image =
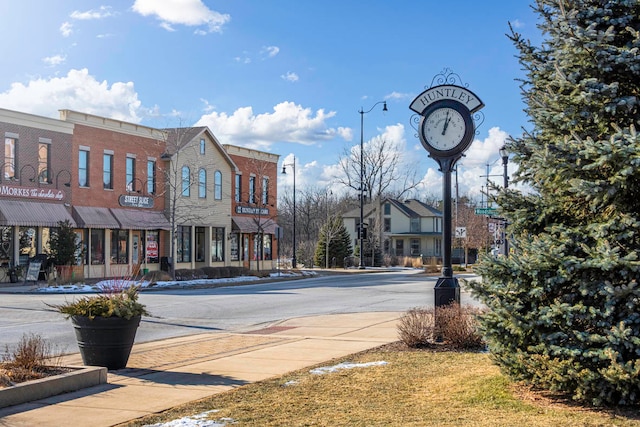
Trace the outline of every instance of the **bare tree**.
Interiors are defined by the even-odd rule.
[[[363,191],[367,200],[377,203],[377,219],[366,236],[372,248],[379,247],[383,239],[381,223],[383,222],[381,205],[384,198],[392,195],[396,198],[400,199],[407,195],[419,185],[418,162],[407,160],[398,142],[390,141],[381,137],[376,137],[364,145],[364,150],[362,154],[362,179]],[[361,179],[360,146],[355,146],[345,150],[339,162],[344,176],[338,178],[338,182],[361,193],[360,192]]]

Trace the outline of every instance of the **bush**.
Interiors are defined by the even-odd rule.
[[[484,348],[485,344],[479,329],[477,317],[485,311],[469,306],[461,306],[455,302],[447,306],[435,308],[414,308],[410,310],[401,317],[398,327],[399,339],[408,346],[414,348],[427,347],[433,345],[439,340],[454,348],[467,350]]]
[[[416,348],[428,346],[434,337],[434,328],[433,309],[413,308],[403,315],[398,326],[399,339],[409,347]]]
[[[40,370],[48,364],[52,356],[51,346],[39,335],[31,333],[32,334],[23,334],[21,340],[17,345],[15,349],[10,350],[8,346],[5,347],[6,356],[2,363],[27,371],[36,371]]]

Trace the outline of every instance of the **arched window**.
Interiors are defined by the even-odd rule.
[[[206,170],[204,169],[200,169],[198,175],[198,197],[201,198],[206,198]]]
[[[216,171],[214,175],[214,197],[217,201],[222,199],[222,174],[220,171]]]
[[[182,196],[184,196],[189,197],[190,195],[190,170],[188,166],[183,166],[182,169]]]

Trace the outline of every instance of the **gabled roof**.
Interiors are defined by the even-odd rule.
[[[442,216],[442,212],[416,199],[410,199],[403,202],[396,199],[391,199],[389,198],[382,201],[382,206],[386,203],[390,203],[408,217],[412,218]],[[363,208],[365,218],[374,214],[378,208],[378,203],[368,203]],[[359,218],[361,209],[357,208],[347,212],[343,216],[343,218]]]
[[[207,135],[213,143],[220,154],[236,173],[239,170],[229,155],[208,127],[204,126],[198,127],[174,128],[162,129],[167,133],[166,146],[165,150],[166,150],[167,159],[171,157],[187,145],[205,135]]]

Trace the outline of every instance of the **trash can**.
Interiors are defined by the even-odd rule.
[[[160,268],[162,271],[169,272],[171,271],[171,267],[173,262],[171,257],[161,257],[160,260]]]

